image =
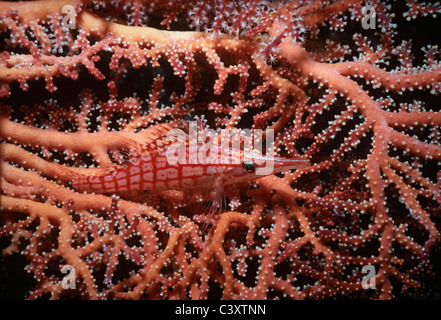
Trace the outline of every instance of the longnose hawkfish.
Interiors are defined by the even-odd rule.
[[[207,201],[212,203],[210,212],[215,212],[222,206],[224,199],[223,188],[227,185],[254,180],[267,175],[309,166],[309,161],[299,156],[295,158],[288,158],[272,156],[268,156],[252,151],[241,150],[220,144],[213,144],[210,150],[211,154],[208,160],[218,159],[215,161],[198,161],[194,163],[187,161],[170,161],[170,154],[171,140],[165,135],[174,128],[167,124],[159,124],[148,128],[144,134],[147,141],[141,151],[128,157],[127,163],[105,168],[98,173],[90,176],[70,171],[64,171],[65,176],[70,176],[73,187],[78,191],[100,193],[115,193],[138,190],[147,190],[153,192],[166,190],[199,191],[208,197]],[[199,141],[193,144],[186,141],[185,146],[185,159],[189,159],[192,155],[204,153],[201,149],[207,145]]]

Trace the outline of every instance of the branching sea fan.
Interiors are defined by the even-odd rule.
[[[438,31],[440,4],[414,1],[346,0],[313,1],[201,0],[181,1],[39,0],[35,1],[0,1],[0,168],[1,176],[0,247],[1,251],[0,292],[1,298],[57,299],[318,299],[333,298],[378,299],[440,297],[441,166],[441,70]],[[140,154],[149,154],[166,144],[164,127],[174,128],[193,121],[220,135],[226,130],[261,130],[263,138],[274,133],[272,149],[280,157],[302,159],[307,165],[255,179],[228,184],[222,189],[221,208],[214,213],[205,205],[210,193],[180,188],[146,190],[142,187],[124,189],[81,190],[75,180],[77,174],[92,182],[105,172],[118,183],[118,170],[129,170]],[[125,176],[124,184],[140,183]],[[254,166],[243,166],[251,174]]]

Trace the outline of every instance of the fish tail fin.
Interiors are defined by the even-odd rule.
[[[92,191],[99,192],[99,190],[94,190],[93,185],[97,185],[97,182],[101,182],[101,185],[104,177],[110,174],[115,170],[114,166],[106,166],[98,168],[80,169],[82,168],[72,168],[58,164],[55,164],[54,171],[55,169],[55,178],[68,183],[77,191]],[[80,170],[85,172],[79,172]]]

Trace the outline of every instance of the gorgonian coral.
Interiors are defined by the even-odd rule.
[[[175,1],[144,0],[126,1],[42,1],[0,2],[1,51],[0,56],[1,216],[2,282],[12,279],[12,268],[24,268],[30,273],[28,298],[149,299],[237,299],[354,297],[358,298],[433,297],[439,288],[433,286],[433,256],[439,243],[441,193],[440,94],[441,69],[436,39],[427,39],[427,30],[434,29],[440,4],[422,4],[415,1],[275,1],[209,0]],[[59,169],[61,165],[91,175],[104,166],[124,163],[127,138],[142,144],[145,130],[156,124],[203,118],[212,129],[274,129],[276,152],[286,156],[305,156],[311,166],[226,188],[227,208],[213,219],[204,213],[194,214],[200,196],[173,190],[158,192],[128,192],[115,195],[77,192]],[[64,268],[67,264],[75,271],[75,281],[66,287]]]

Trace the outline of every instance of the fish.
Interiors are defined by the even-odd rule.
[[[71,175],[73,188],[80,192],[107,193],[117,194],[123,192],[139,190],[154,192],[169,190],[189,191],[204,194],[210,204],[210,214],[220,209],[224,200],[224,186],[255,180],[267,175],[307,167],[311,164],[307,159],[301,156],[290,158],[263,155],[255,150],[243,150],[220,144],[211,144],[208,150],[206,142],[181,141],[180,147],[184,147],[185,156],[184,161],[176,161],[176,154],[169,150],[176,148],[177,140],[170,139],[166,134],[175,128],[167,124],[158,124],[144,133],[147,141],[142,148],[133,154],[128,155],[125,164],[116,164],[101,170],[98,174],[90,175],[75,173]],[[209,157],[199,157],[201,161],[187,161],[194,155],[207,155],[209,150]]]

